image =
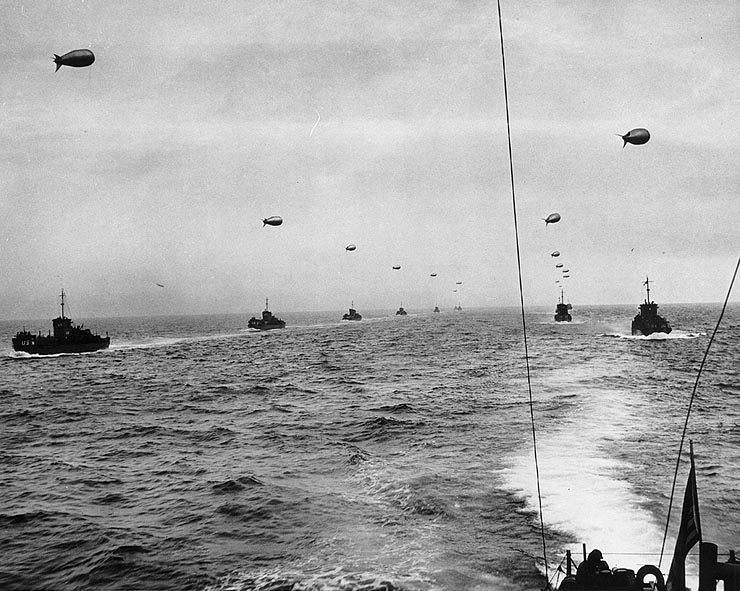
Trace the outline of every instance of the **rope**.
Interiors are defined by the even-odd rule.
[[[681,438],[673,480],[665,529],[658,566],[659,568],[662,561],[669,525],[678,473],[681,459],[681,455],[685,439],[692,407],[694,402],[700,378],[712,344],[717,333],[728,303],[731,292],[740,267],[740,257],[739,257],[717,322],[706,349],[696,377],[686,416]]]
[[[532,430],[532,439],[537,486],[537,491],[539,507],[540,527],[543,551],[543,557],[545,564],[545,573],[549,572],[548,566],[544,522],[542,512],[542,500],[537,450],[536,435],[531,378],[530,371],[523,290],[522,271],[515,189],[509,108],[508,89],[507,82],[503,32],[500,0],[497,0],[499,31],[500,35],[503,81],[505,103],[511,190],[516,247],[521,316],[528,391],[530,415]]]

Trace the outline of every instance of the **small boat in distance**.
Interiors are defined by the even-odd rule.
[[[435,306],[433,312],[436,313],[440,313],[440,310],[438,306]]]
[[[262,313],[262,318],[260,319],[253,317],[248,321],[248,327],[261,330],[280,329],[286,328],[286,322],[276,317],[269,311],[268,298],[266,298],[265,309]]]
[[[41,333],[33,334],[25,330],[19,331],[12,340],[14,350],[37,355],[52,355],[56,354],[92,352],[110,347],[110,338],[107,334],[103,337],[93,333],[82,325],[75,326],[70,318],[66,317],[64,313],[64,290],[61,294],[61,315],[53,320],[53,333],[43,337]]]
[[[353,301],[351,305],[348,312],[343,315],[342,320],[358,321],[362,320],[362,316],[353,308],[354,304]]]
[[[649,278],[642,284],[646,286],[647,295],[644,303],[639,306],[639,312],[634,318],[631,325],[631,335],[642,335],[647,336],[653,333],[657,332],[669,334],[672,329],[669,322],[658,314],[658,305],[650,300]]]
[[[561,293],[559,301],[556,307],[554,318],[556,322],[568,322],[572,321],[572,317],[568,310],[571,309],[570,304],[565,304],[564,301],[563,291],[561,288]]]
[[[400,306],[398,310],[396,311],[396,315],[407,315],[407,313],[403,307],[404,306]]]
[[[459,304],[457,305],[453,308],[455,311],[462,311],[462,307]]]

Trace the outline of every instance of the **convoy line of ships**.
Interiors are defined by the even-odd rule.
[[[110,338],[108,334],[104,337],[92,332],[83,325],[76,325],[64,314],[64,290],[61,295],[61,315],[52,320],[53,330],[47,336],[40,333],[32,333],[24,329],[18,332],[12,340],[13,350],[38,355],[91,352],[110,347]],[[658,314],[658,305],[650,300],[649,278],[645,282],[647,294],[645,301],[639,306],[639,312],[632,321],[631,334],[648,336],[653,333],[670,333],[672,329],[669,322]],[[248,322],[248,328],[262,330],[280,329],[285,328],[286,323],[269,312],[269,303],[267,298],[261,318],[252,317]],[[554,319],[558,322],[568,322],[572,321],[571,304],[565,304],[562,290],[556,309]],[[343,315],[342,320],[353,321],[362,321],[362,316],[354,307],[350,307],[348,312]],[[401,316],[408,315],[402,305],[395,314]],[[454,309],[459,312],[462,308],[457,304]],[[436,305],[433,313],[440,313],[439,309]]]

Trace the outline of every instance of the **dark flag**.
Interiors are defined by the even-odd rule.
[[[701,530],[693,453],[693,449],[691,453],[691,466],[683,503],[682,515],[673,558],[666,585],[667,591],[685,591],[685,560],[689,551],[696,543],[701,541]]]

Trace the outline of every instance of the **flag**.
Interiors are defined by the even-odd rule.
[[[690,550],[696,543],[701,541],[701,531],[695,469],[694,464],[693,453],[691,453],[691,467],[684,498],[680,525],[673,557],[666,585],[667,591],[684,591],[686,587],[685,582],[685,560]]]

